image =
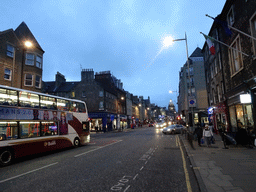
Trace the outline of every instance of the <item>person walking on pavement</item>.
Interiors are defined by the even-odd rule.
[[[207,146],[208,147],[212,146],[211,145],[211,138],[213,135],[212,130],[210,130],[208,125],[205,125],[205,129],[203,131],[203,138],[206,140]]]
[[[201,146],[201,141],[203,133],[203,131],[200,125],[200,123],[198,123],[196,129],[195,127],[194,136],[196,133],[198,144],[198,146]]]

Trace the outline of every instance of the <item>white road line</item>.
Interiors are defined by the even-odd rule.
[[[142,166],[140,170],[140,171],[143,170],[144,166]]]
[[[139,174],[136,174],[133,179],[134,181],[138,175]]]
[[[146,161],[145,163],[146,165],[148,161]]]
[[[86,154],[97,150],[103,148],[117,143],[122,141],[124,140],[121,140],[117,141],[113,143],[100,147],[97,148],[83,153],[79,154],[73,157],[78,157]]]
[[[13,177],[3,180],[0,181],[0,183],[4,183],[5,182],[19,177],[32,173],[40,170],[54,165],[58,164],[58,162],[54,163],[53,163],[40,168],[27,172]]]
[[[125,192],[129,189],[130,185],[123,191]]]

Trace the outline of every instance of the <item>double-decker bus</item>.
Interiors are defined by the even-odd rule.
[[[14,158],[30,155],[72,146],[77,146],[91,142],[90,141],[88,114],[87,108],[85,102],[78,100],[65,98],[41,93],[6,86],[0,85],[0,165],[4,166],[10,164]]]

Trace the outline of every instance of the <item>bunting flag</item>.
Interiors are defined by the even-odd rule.
[[[213,41],[214,41],[212,38],[202,33],[204,36],[208,45],[210,51],[212,55],[215,55],[215,49]]]

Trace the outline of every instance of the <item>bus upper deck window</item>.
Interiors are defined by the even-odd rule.
[[[10,90],[6,89],[0,89],[0,104],[2,105],[6,105],[17,106],[18,104],[18,100],[17,91]]]
[[[60,99],[57,99],[57,109],[61,111],[68,111],[69,103],[69,101]]]
[[[19,95],[20,106],[25,107],[33,107],[38,108],[39,106],[39,95],[30,93],[28,92],[23,91],[22,93],[20,90]]]

